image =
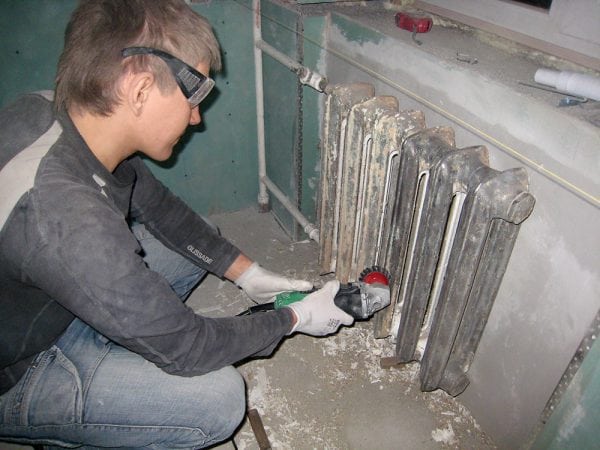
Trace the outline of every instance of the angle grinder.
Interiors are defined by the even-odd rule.
[[[362,271],[358,281],[342,284],[334,299],[334,304],[357,320],[366,320],[376,312],[384,308],[390,304],[389,272],[378,266],[373,266]],[[239,315],[244,315],[281,308],[303,299],[316,289],[310,291],[300,292],[282,292],[276,296],[274,302],[254,306]]]

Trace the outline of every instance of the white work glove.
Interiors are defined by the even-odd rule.
[[[253,300],[258,303],[263,303],[272,300],[277,294],[288,291],[310,291],[314,285],[308,281],[291,279],[278,275],[261,267],[255,262],[235,280],[235,284],[244,290],[245,293]]]
[[[354,318],[335,305],[334,298],[338,291],[340,286],[339,281],[334,280],[326,283],[323,288],[306,296],[303,300],[287,305],[290,308],[294,311],[298,320],[289,334],[291,334],[296,331],[315,336],[322,336],[336,332],[341,324],[348,326],[354,322]]]

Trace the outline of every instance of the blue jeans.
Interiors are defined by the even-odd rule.
[[[243,418],[245,411],[245,387],[241,375],[231,366],[201,376],[183,377],[168,374],[136,354],[112,342],[76,318],[54,346],[39,355],[16,386],[0,397],[0,440],[29,444],[44,444],[72,448],[110,448],[193,449],[209,446],[227,438],[233,433]],[[150,268],[164,275],[181,298],[185,298],[203,276],[205,272],[159,243],[143,227],[134,231],[145,252],[145,260]]]

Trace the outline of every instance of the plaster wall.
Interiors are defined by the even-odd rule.
[[[402,109],[423,109],[428,126],[449,125],[456,130],[457,147],[484,145],[490,150],[490,165],[499,170],[521,166],[527,167],[530,178],[530,190],[537,200],[533,214],[523,223],[505,276],[469,374],[471,384],[460,398],[501,448],[527,447],[535,432],[543,409],[600,306],[600,212],[599,208],[600,138],[596,111],[575,111],[556,107],[557,97],[524,90],[517,80],[531,80],[538,65],[516,53],[486,45],[464,30],[438,27],[418,38],[425,42],[420,47],[412,40],[410,34],[389,26],[394,14],[390,11],[357,11],[349,8],[336,10],[330,16],[326,40],[326,75],[332,83],[366,81],[375,84],[376,94],[397,96]],[[456,52],[466,52],[478,57],[478,65],[466,64],[456,60]]]

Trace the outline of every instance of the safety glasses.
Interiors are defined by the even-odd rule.
[[[128,47],[121,51],[122,57],[127,57],[137,55],[151,54],[160,57],[168,66],[182,92],[193,109],[199,105],[204,98],[210,93],[215,84],[214,80],[205,76],[192,67],[170,54],[161,50],[148,47]]]

